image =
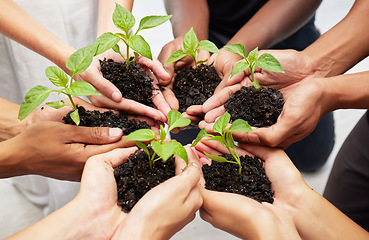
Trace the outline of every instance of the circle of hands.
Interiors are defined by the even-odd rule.
[[[285,70],[284,74],[270,72],[259,69],[254,73],[261,86],[273,87],[282,92],[285,98],[284,109],[275,125],[265,128],[255,128],[251,133],[234,133],[240,155],[256,155],[265,161],[265,170],[272,183],[272,188],[275,192],[275,200],[273,204],[261,203],[243,196],[206,190],[200,166],[208,160],[203,151],[216,155],[228,153],[220,143],[202,142],[193,147],[185,146],[190,161],[187,166],[180,158],[176,159],[176,176],[149,191],[128,214],[123,212],[117,204],[116,185],[112,169],[124,162],[137,148],[129,142],[122,143],[122,131],[118,129],[78,127],[61,124],[62,118],[70,110],[67,106],[57,110],[45,105],[31,113],[24,122],[27,127],[23,132],[12,139],[21,143],[29,148],[37,149],[36,154],[28,156],[28,170],[32,171],[33,160],[40,156],[47,161],[37,163],[40,169],[48,169],[42,175],[65,180],[81,181],[80,191],[76,198],[65,207],[69,211],[76,210],[86,213],[90,220],[88,225],[90,238],[105,239],[168,239],[187,224],[193,220],[198,209],[202,218],[216,227],[242,238],[252,239],[260,233],[280,239],[284,236],[293,239],[299,238],[299,234],[309,235],[295,214],[303,195],[311,190],[304,182],[299,172],[281,148],[285,148],[294,142],[302,139],[310,133],[327,110],[320,103],[323,97],[322,91],[324,81],[309,70],[309,63],[301,52],[289,50],[268,51],[278,59]],[[192,65],[189,58],[184,58],[178,62],[162,66],[172,51],[181,48],[183,40],[177,39],[165,45],[157,60],[152,61],[140,56],[137,61],[146,73],[154,79],[154,84],[164,86],[166,91],[155,90],[153,100],[156,108],[152,108],[128,99],[124,99],[114,85],[101,76],[99,59],[110,58],[118,60],[118,55],[110,50],[99,56],[95,57],[90,67],[83,73],[78,75],[78,80],[84,80],[92,84],[103,95],[90,97],[91,104],[79,98],[74,98],[77,104],[83,106],[88,110],[106,111],[110,109],[147,121],[157,133],[160,126],[167,121],[166,116],[170,109],[178,110],[178,102],[171,90],[175,73],[174,69]],[[225,112],[224,104],[232,94],[243,86],[249,86],[251,82],[247,70],[230,78],[232,67],[240,60],[227,54],[209,56],[208,52],[200,51],[199,55],[201,59],[209,59],[207,64],[213,64],[222,80],[213,96],[200,106],[191,106],[183,115],[211,133],[214,122]]]

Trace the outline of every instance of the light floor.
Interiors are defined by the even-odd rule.
[[[12,186],[8,180],[0,180],[0,240],[29,225],[43,217],[41,210],[26,199]],[[319,193],[323,192],[334,159],[341,145],[348,134],[357,121],[363,114],[365,110],[340,110],[334,112],[336,135],[336,143],[328,162],[324,167],[315,173],[303,174],[305,181],[314,189]],[[323,33],[333,26],[346,15],[354,1],[352,0],[324,0],[318,10],[316,18],[317,25]],[[196,219],[171,239],[181,240],[190,239],[206,240],[208,239],[217,240],[237,239],[235,237],[214,228],[196,216]],[[145,15],[166,15],[162,1],[154,0],[139,0],[135,2],[134,11],[135,16],[139,19]],[[170,23],[157,27],[161,34],[152,35],[148,29],[147,34],[143,33],[148,42],[152,45],[153,55],[157,56],[162,46],[173,38]],[[369,60],[366,59],[349,71],[352,72],[363,71],[369,69]]]

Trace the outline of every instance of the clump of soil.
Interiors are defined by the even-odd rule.
[[[213,66],[206,65],[204,64],[200,64],[197,69],[190,67],[179,70],[176,73],[175,81],[172,90],[179,102],[179,112],[185,112],[188,107],[194,105],[201,105],[209,98],[213,95],[216,88],[219,84],[221,80]]]
[[[232,121],[239,119],[243,119],[248,122],[251,126],[258,127],[264,127],[272,125],[277,122],[277,120],[282,111],[284,103],[283,94],[279,91],[274,88],[270,87],[269,88],[261,87],[259,89],[255,89],[252,85],[248,87],[243,87],[238,91],[231,95],[229,100],[224,104],[226,110],[230,113]]]
[[[100,61],[102,76],[107,79],[113,83],[121,92],[123,97],[136,101],[151,107],[155,107],[152,101],[154,87],[153,85],[153,81],[140,67],[136,62],[129,63],[129,70],[126,69],[126,63],[116,62],[111,59],[107,60],[105,59]]]
[[[78,106],[78,110],[80,117],[80,126],[97,127],[108,127],[121,128],[123,131],[123,135],[127,135],[136,130],[144,128],[149,129],[151,128],[149,124],[145,121],[141,121],[136,119],[129,119],[125,116],[116,114],[112,111],[107,111],[102,113],[96,110],[92,111],[87,111],[83,106]],[[66,124],[76,125],[73,121],[70,116],[70,111],[63,119]]]
[[[137,150],[133,155],[132,153],[125,163],[115,168],[114,173],[117,185],[118,195],[118,205],[122,206],[122,211],[129,212],[140,199],[151,189],[175,175],[175,162],[173,156],[166,161],[159,160],[153,163],[153,169],[150,169],[148,158],[147,154],[142,150]]]
[[[267,176],[263,167],[263,161],[256,157],[252,157],[245,155],[247,156],[240,156],[242,168],[240,175],[238,172],[238,165],[231,163],[220,163],[212,160],[211,166],[205,164],[202,168],[203,173],[206,184],[205,183],[205,188],[210,190],[240,194],[251,198],[260,202],[264,202],[273,203],[274,201],[273,196],[274,192],[271,188],[271,183]],[[228,154],[222,155],[229,160],[234,161],[232,155]]]

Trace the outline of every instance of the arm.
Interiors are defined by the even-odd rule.
[[[6,100],[7,99],[0,98],[0,142],[7,139],[11,138],[17,135],[21,132],[23,128],[21,125],[21,123],[18,119],[18,114],[20,107],[20,105],[14,103]]]
[[[320,37],[317,41],[303,51],[311,64],[311,68],[318,76],[325,77],[334,76],[343,73],[349,69],[364,58],[369,55],[369,49],[368,45],[369,37],[369,32],[367,31],[369,24],[368,18],[369,2],[364,0],[356,0],[350,11],[344,19],[331,29]]]
[[[2,1],[2,9],[0,12],[0,32],[4,35],[16,41],[21,44],[45,57],[53,62],[68,73],[69,71],[65,65],[66,61],[75,50],[75,49],[65,43],[30,16],[11,0],[6,0]]]

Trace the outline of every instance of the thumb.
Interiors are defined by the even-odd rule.
[[[69,135],[67,141],[75,143],[98,144],[106,144],[115,142],[121,139],[123,135],[123,133],[122,129],[118,128],[98,127],[91,127],[71,126],[67,126],[71,129],[66,129],[66,130]]]

